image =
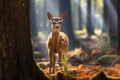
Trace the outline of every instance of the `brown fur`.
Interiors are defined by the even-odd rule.
[[[63,59],[64,58],[67,52],[68,46],[69,46],[69,42],[68,38],[66,34],[62,32],[60,32],[61,27],[61,23],[60,22],[58,28],[56,28],[55,24],[52,22],[57,21],[62,21],[65,17],[66,13],[64,13],[60,16],[62,17],[52,17],[52,16],[49,12],[48,14],[48,19],[51,20],[52,32],[49,34],[47,42],[48,49],[50,58],[50,71],[49,72],[50,74],[55,72],[55,66],[56,56],[54,55],[58,54],[59,58],[59,65],[61,66],[60,62],[62,58]],[[53,67],[53,71],[52,69]]]

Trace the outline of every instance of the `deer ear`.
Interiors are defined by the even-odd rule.
[[[67,17],[67,12],[66,11],[62,13],[60,17],[63,19],[65,19],[66,15]]]
[[[51,20],[52,20],[53,17],[51,13],[49,12],[47,12],[48,19]]]

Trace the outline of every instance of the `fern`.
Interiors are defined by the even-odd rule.
[[[68,61],[69,59],[69,57],[65,57],[64,60],[63,58],[61,62],[62,66],[61,70],[66,73],[68,73],[68,69],[71,65],[72,64]]]

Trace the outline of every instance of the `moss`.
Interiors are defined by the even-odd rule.
[[[34,70],[33,70],[36,76],[36,80],[49,80],[48,76],[46,75],[45,74],[40,67],[38,67],[35,63],[34,68]]]
[[[20,80],[49,80],[48,76],[46,75],[40,67],[39,68],[35,62],[34,60],[33,65],[31,68],[32,69],[24,70],[26,69],[20,70],[19,79]]]
[[[56,75],[58,74],[51,74],[49,77],[50,80],[56,80]]]
[[[120,78],[113,78],[107,77],[103,71],[102,71],[91,78],[93,79],[91,80],[120,80]]]
[[[28,72],[24,71],[19,75],[20,80],[49,80],[49,79],[44,73],[41,68],[40,70],[37,66],[34,66],[34,69]]]
[[[35,77],[28,75],[31,73],[26,74],[28,73],[22,73],[20,76],[20,80],[35,80]]]
[[[97,59],[97,63],[103,66],[110,66],[116,62],[116,59],[120,60],[118,59],[120,59],[118,55],[104,55],[102,56]]]
[[[58,72],[56,76],[56,80],[78,80],[76,78],[69,74],[66,74],[62,72]]]

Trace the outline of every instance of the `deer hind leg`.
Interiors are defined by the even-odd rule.
[[[59,56],[59,62],[60,68],[62,66],[61,62],[62,58],[63,55],[62,50],[59,50],[58,54]]]

